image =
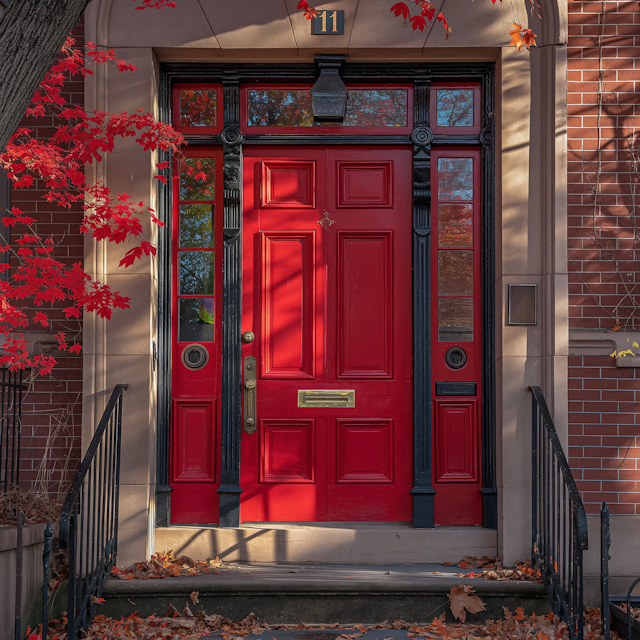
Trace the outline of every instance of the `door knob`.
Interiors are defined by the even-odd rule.
[[[246,331],[242,333],[241,338],[243,342],[248,344],[249,343],[253,342],[255,339],[255,334],[251,331]]]

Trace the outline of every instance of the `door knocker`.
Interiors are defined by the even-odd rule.
[[[325,209],[323,219],[317,221],[323,228],[325,231],[329,228],[328,227],[335,223],[335,220],[331,220],[328,215],[328,213]]]

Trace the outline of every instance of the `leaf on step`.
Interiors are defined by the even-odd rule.
[[[194,605],[199,603],[198,594],[199,596],[199,591],[193,591],[192,593],[191,591],[190,598],[191,600]]]
[[[516,610],[516,614],[514,617],[515,620],[520,621],[524,620],[526,616],[525,615],[523,607],[517,607]]]
[[[512,614],[508,608],[504,606],[503,605],[503,610],[505,619],[508,620],[513,618]]]
[[[188,603],[185,603],[185,605],[183,609],[182,616],[186,618],[193,618],[195,617],[188,605]]]
[[[470,587],[461,585],[458,587],[453,587],[449,594],[449,603],[451,611],[455,618],[464,623],[466,620],[466,612],[475,613],[485,610],[485,604],[478,596],[472,595],[475,591]]]

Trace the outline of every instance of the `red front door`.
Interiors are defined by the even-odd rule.
[[[241,487],[241,521],[411,521],[412,437],[411,149],[315,148],[244,149],[243,331],[252,331],[257,338],[243,347],[243,355],[256,357],[256,422],[242,433]]]

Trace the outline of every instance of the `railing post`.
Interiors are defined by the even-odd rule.
[[[538,415],[537,404],[535,394],[532,393],[532,554],[531,552],[532,565],[535,565],[537,549],[537,526],[538,482]]]
[[[608,562],[610,558],[609,550],[611,542],[610,536],[609,509],[607,504],[603,501],[600,516],[601,556],[601,611],[603,626],[603,636],[604,640],[610,640],[610,622],[609,599],[609,569]]]
[[[49,571],[50,557],[52,549],[52,544],[53,530],[51,526],[51,522],[47,522],[47,524],[44,535],[43,562],[43,596],[42,633],[42,637],[47,639],[48,619],[48,602],[49,580]]]

